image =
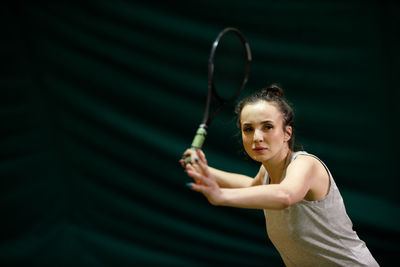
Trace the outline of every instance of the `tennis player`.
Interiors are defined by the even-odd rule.
[[[293,110],[284,98],[282,89],[276,85],[271,86],[247,97],[238,103],[236,110],[244,148],[250,157],[261,164],[258,174],[253,178],[238,174],[223,171],[208,166],[205,154],[200,150],[185,150],[184,157],[191,155],[191,163],[185,165],[183,159],[180,162],[194,182],[187,184],[190,188],[203,194],[212,205],[264,210],[267,232],[270,239],[280,254],[286,266],[379,266],[364,243],[352,228],[352,223],[346,212],[342,197],[328,168],[319,158],[304,151],[294,151]]]

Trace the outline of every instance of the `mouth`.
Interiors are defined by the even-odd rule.
[[[257,153],[259,153],[263,152],[267,150],[267,148],[263,147],[256,147],[252,149],[254,150],[253,151]]]

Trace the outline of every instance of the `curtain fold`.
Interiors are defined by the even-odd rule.
[[[296,113],[296,138],[305,150],[318,156],[328,165],[341,191],[355,229],[381,265],[389,264],[400,249],[397,241],[400,236],[398,221],[400,215],[396,163],[398,143],[396,131],[397,118],[399,53],[399,5],[394,1],[249,1],[170,1],[156,4],[144,1],[87,1],[83,3],[42,1],[16,1],[5,6],[1,13],[3,41],[1,45],[2,73],[0,96],[0,152],[1,224],[0,261],[1,265],[70,265],[83,264],[96,266],[131,265],[195,265],[283,266],[281,259],[266,236],[263,212],[210,206],[204,197],[187,189],[184,184],[189,181],[177,161],[189,145],[202,116],[206,96],[208,55],[213,41],[219,31],[228,26],[237,27],[244,33],[252,50],[253,60],[248,84],[240,98],[274,82],[281,84]],[[204,149],[211,166],[252,176],[257,173],[259,167],[244,156],[231,103],[219,113],[210,127]]]

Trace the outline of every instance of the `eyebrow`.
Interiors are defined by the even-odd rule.
[[[264,120],[266,121],[262,121],[261,124],[274,123],[274,121],[270,120]],[[252,123],[248,122],[244,122],[243,125],[252,125]]]

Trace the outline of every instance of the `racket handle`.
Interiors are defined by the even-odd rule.
[[[204,142],[205,138],[207,134],[207,127],[205,124],[201,124],[197,130],[194,138],[191,145],[191,149],[194,150],[201,149]],[[191,162],[191,158],[190,155],[186,157],[185,157],[184,161],[186,165],[187,164]]]

